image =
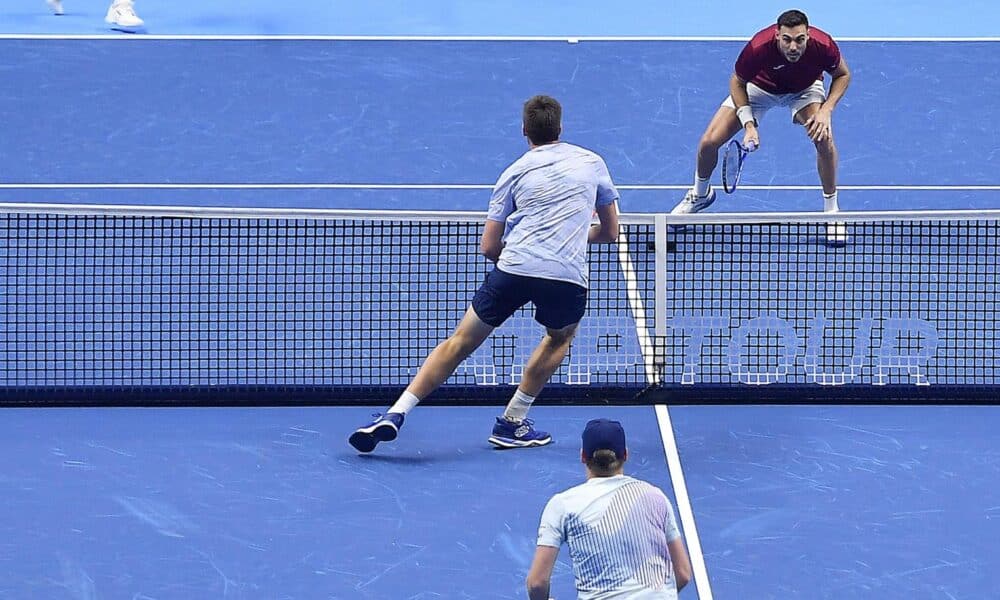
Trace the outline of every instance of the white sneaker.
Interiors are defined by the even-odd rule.
[[[847,224],[842,222],[833,221],[826,224],[826,245],[836,248],[842,248],[847,245]],[[835,203],[832,207],[828,205],[823,211],[827,215],[840,212],[840,209]]]
[[[846,228],[846,224],[842,222],[828,222],[826,225],[826,237],[825,241],[828,246],[835,247],[843,247],[847,244],[848,238]],[[828,197],[824,192],[824,212],[828,214],[839,212],[839,207],[836,196]]]
[[[710,188],[708,193],[704,196],[697,196],[693,189],[689,190],[681,202],[676,205],[671,211],[671,214],[690,214],[700,212],[713,204],[716,199],[716,193],[714,188]]]
[[[142,27],[145,22],[137,16],[135,12],[132,0],[115,0],[109,8],[105,18],[106,23],[123,28],[130,29]]]
[[[716,199],[716,191],[711,187],[705,196],[698,196],[693,189],[689,190],[682,200],[671,210],[671,214],[679,215],[696,213],[706,209],[713,204]],[[678,231],[683,230],[686,225],[673,225],[671,229]]]
[[[843,247],[847,245],[848,239],[846,223],[842,222],[828,222],[826,225],[826,244],[831,247]],[[837,212],[839,211],[824,211],[828,214]]]
[[[64,11],[63,6],[61,0],[46,0],[47,5],[48,4],[54,15],[63,15]]]

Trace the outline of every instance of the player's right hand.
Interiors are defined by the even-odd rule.
[[[760,147],[759,134],[757,128],[753,126],[748,126],[745,131],[744,137],[742,142],[744,147],[751,151],[755,150]]]

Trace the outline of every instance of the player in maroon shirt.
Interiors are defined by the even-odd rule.
[[[758,122],[769,109],[778,106],[789,107],[794,122],[802,125],[817,149],[817,166],[823,189],[825,212],[838,211],[836,176],[838,156],[831,129],[832,111],[847,90],[850,79],[850,71],[837,45],[830,35],[815,27],[810,27],[806,15],[798,10],[789,10],[779,16],[776,24],[760,31],[747,43],[736,61],[734,73],[730,80],[730,95],[715,114],[699,143],[695,185],[671,212],[675,214],[695,213],[705,209],[715,201],[716,193],[708,181],[718,162],[718,149],[740,130],[744,129],[743,144],[747,147],[760,145]],[[823,72],[832,76],[828,95],[823,86]],[[836,232],[836,238],[844,235],[841,226]],[[830,238],[831,243],[845,240]],[[828,229],[828,238],[835,233]]]

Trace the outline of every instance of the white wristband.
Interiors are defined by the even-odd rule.
[[[738,108],[736,111],[737,116],[741,123],[744,128],[748,123],[753,122],[756,126],[756,121],[755,121],[751,107],[749,105],[745,105]]]

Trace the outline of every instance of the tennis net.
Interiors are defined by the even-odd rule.
[[[431,350],[454,329],[491,264],[477,253],[484,214],[426,212],[413,214],[348,211],[199,209],[193,207],[0,206],[0,332],[0,388],[7,400],[116,403],[133,401],[226,402],[372,401],[399,393]],[[566,362],[554,378],[553,395],[566,386],[573,394],[632,395],[648,383],[634,320],[644,298],[652,298],[652,253],[629,253],[627,239],[645,246],[652,243],[650,219],[623,219],[623,244],[597,246],[592,253],[589,317]],[[461,366],[438,397],[484,401],[519,380],[521,367],[543,333],[523,309]]]
[[[427,353],[453,330],[491,264],[477,253],[483,214],[447,212],[397,212],[7,204],[0,206],[0,397],[6,403],[371,403],[394,397],[417,371]],[[916,213],[625,215],[618,244],[591,246],[591,289],[588,312],[569,355],[542,399],[578,401],[801,401],[829,398],[851,401],[885,398],[985,399],[1000,382],[996,297],[998,212],[955,211]],[[493,402],[508,395],[542,332],[527,308],[518,313],[464,363],[433,399],[442,402]],[[844,247],[829,247],[831,226],[846,238]]]
[[[692,215],[677,221],[686,226],[674,236],[665,264],[669,284],[660,297],[656,332],[660,385],[698,390],[700,401],[720,400],[791,401],[832,400],[859,402],[890,399],[920,401],[991,400],[1000,381],[997,317],[998,211],[931,211],[821,214],[803,213]]]

